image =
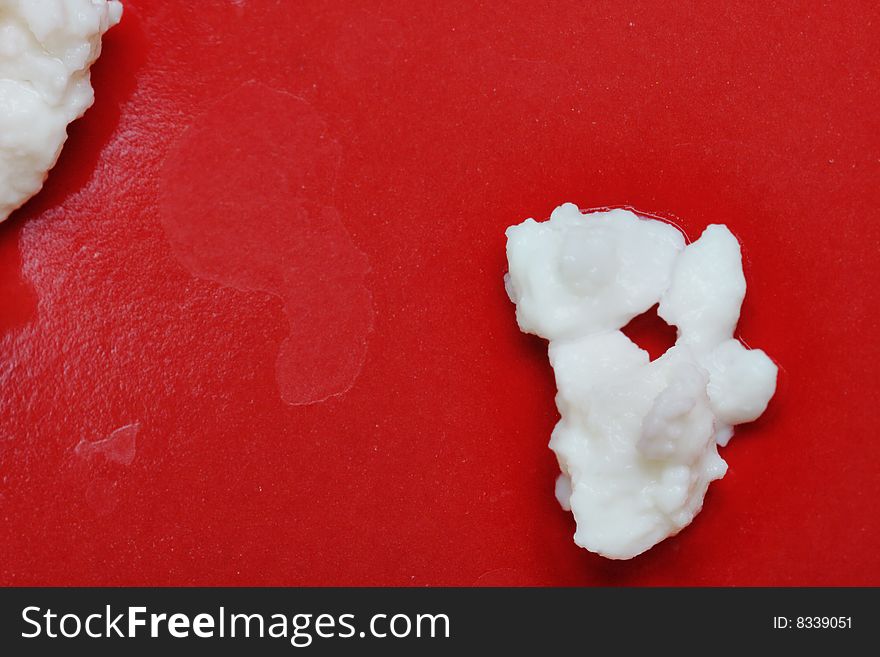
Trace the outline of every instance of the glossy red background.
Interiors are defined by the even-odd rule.
[[[197,2],[127,0],[125,21],[106,38],[105,55],[93,72],[98,104],[73,128],[64,155],[42,194],[0,228],[0,580],[3,584],[448,585],[833,585],[880,584],[878,393],[878,174],[880,170],[877,3],[671,3],[593,2],[539,9],[532,3],[313,3],[254,0]],[[503,289],[505,226],[531,216],[542,219],[563,200],[590,207],[620,203],[675,217],[693,240],[708,222],[726,222],[743,243],[748,290],[739,335],[780,364],[780,388],[767,413],[723,450],[730,472],[710,490],[703,513],[686,531],[631,562],[609,562],[573,546],[573,522],[552,499],[556,464],[546,444],[555,419],[552,376],[541,341],[519,333]],[[231,194],[252,210],[243,218],[193,214],[193,190],[184,209],[167,199],[168,161],[191,125],[228,123],[229,135],[261,128],[251,114],[212,114],[252,79],[265,89],[292,94],[321,134],[339,147],[334,173],[316,177],[306,200],[334,209],[371,269],[364,280],[373,314],[362,367],[349,392],[314,405],[289,405],[281,400],[274,364],[291,326],[279,296],[196,276],[173,251],[162,217],[182,212],[228,253],[261,224],[256,209],[286,208],[289,192],[266,183],[249,194],[247,159],[206,142],[193,176],[228,172]],[[134,453],[88,459],[75,447],[139,422]],[[323,308],[339,308],[345,286],[330,286]],[[292,156],[289,174],[298,176],[303,164]]]

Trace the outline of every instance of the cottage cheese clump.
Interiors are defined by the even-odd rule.
[[[118,1],[100,0],[0,0],[0,222],[41,189],[49,171],[57,161],[66,138],[68,124],[82,116],[95,100],[88,70],[100,54],[102,34],[121,20],[122,6]]]
[[[561,470],[555,493],[562,507],[573,512],[577,525],[575,543],[612,559],[632,558],[688,525],[700,510],[709,483],[724,476],[727,466],[716,450],[732,437],[734,425],[755,420],[765,409],[776,388],[777,368],[762,350],[749,349],[733,337],[746,289],[738,241],[724,225],[710,225],[698,240],[686,246],[682,233],[671,225],[620,209],[583,215],[573,203],[558,207],[545,223],[531,219],[507,229],[509,273],[505,281],[521,330],[549,339],[549,356],[558,387],[556,402],[561,418],[551,435],[550,446],[557,456]],[[659,316],[678,329],[678,342],[654,362],[619,329],[657,303]]]

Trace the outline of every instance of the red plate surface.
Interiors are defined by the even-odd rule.
[[[766,2],[684,3],[581,2],[541,9],[530,3],[304,2],[127,0],[124,22],[110,34],[94,76],[98,104],[77,124],[44,192],[0,228],[0,580],[3,584],[128,585],[833,585],[880,584],[878,393],[878,175],[880,167],[877,3],[810,3],[775,8]],[[703,512],[687,530],[631,562],[609,562],[572,544],[573,522],[552,499],[556,464],[546,444],[556,417],[552,376],[542,341],[519,333],[502,285],[506,225],[544,216],[564,200],[588,207],[622,204],[675,218],[693,240],[709,222],[727,223],[743,243],[748,291],[739,333],[750,345],[765,349],[780,365],[780,387],[767,413],[722,451],[731,469],[709,492]]]

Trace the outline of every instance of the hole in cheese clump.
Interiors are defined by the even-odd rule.
[[[652,361],[660,357],[675,344],[677,337],[677,330],[657,315],[657,306],[656,304],[647,311],[635,317],[621,329],[622,333],[638,346],[648,352]]]

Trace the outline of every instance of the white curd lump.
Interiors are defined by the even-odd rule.
[[[0,0],[0,222],[41,189],[49,170],[54,166],[66,141],[68,124],[80,117],[93,104],[94,96],[90,81],[89,68],[100,55],[102,34],[121,20],[122,6],[119,2],[104,0]]]
[[[529,220],[507,229],[509,273],[505,281],[521,330],[549,339],[549,356],[558,387],[556,402],[561,417],[549,440],[562,472],[556,483],[556,495],[563,508],[573,512],[577,525],[575,543],[608,558],[625,559],[636,556],[689,524],[700,510],[709,483],[724,476],[727,466],[716,450],[732,437],[732,426],[761,416],[776,388],[777,368],[762,350],[745,348],[733,335],[746,289],[738,241],[724,225],[709,225],[698,240],[686,246],[682,233],[672,225],[621,209],[584,214],[572,203],[558,207],[547,222]],[[658,315],[679,330],[676,344],[654,361],[619,329],[659,302]]]

